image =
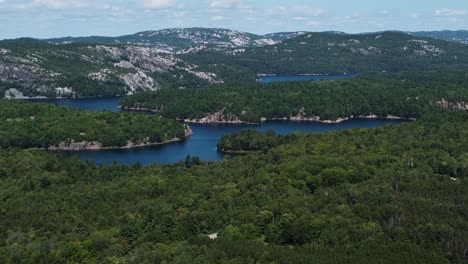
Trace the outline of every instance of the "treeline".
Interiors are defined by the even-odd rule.
[[[298,134],[294,140],[265,151],[220,162],[203,164],[194,159],[178,164],[143,167],[118,165],[100,166],[35,150],[0,149],[0,238],[0,263],[7,263],[158,263],[310,263],[311,259],[319,263],[466,263],[468,244],[468,112],[439,110],[420,118],[417,122],[386,126],[375,129],[359,129],[317,134]],[[206,236],[219,232],[219,240],[210,241]],[[68,115],[71,124],[75,117]]]
[[[166,120],[153,115],[144,115],[133,113],[90,112],[46,104],[4,100],[0,100],[0,146],[5,148],[10,147],[33,148],[47,148],[51,146],[57,146],[62,143],[68,146],[72,142],[99,142],[104,147],[120,147],[125,146],[130,142],[135,144],[156,143],[172,140],[176,137],[181,139],[185,138],[184,126],[172,120]]]
[[[155,92],[137,94],[123,98],[120,103],[123,107],[156,110],[163,116],[168,118],[191,119],[199,119],[220,111],[224,114],[221,119],[228,121],[236,118],[248,122],[260,122],[261,118],[271,119],[297,117],[307,118],[319,116],[321,120],[336,120],[340,118],[355,117],[373,115],[384,117],[391,115],[407,118],[419,118],[425,109],[443,98],[452,101],[460,100],[467,97],[468,77],[465,70],[468,68],[448,68],[442,71],[414,72],[409,72],[397,74],[368,74],[352,79],[329,81],[320,81],[247,85],[237,85],[217,86],[194,90],[186,89],[165,89]]]

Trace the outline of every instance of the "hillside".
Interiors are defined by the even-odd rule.
[[[286,40],[281,43],[264,47],[236,49],[207,48],[179,55],[183,59],[192,63],[207,65],[227,65],[241,67],[255,73],[272,74],[319,74],[360,73],[372,71],[398,71],[414,69],[425,69],[468,62],[468,46],[459,43],[442,41],[430,38],[416,37],[402,32],[381,32],[383,33],[362,34],[308,33],[292,39]]]
[[[172,54],[156,48],[133,46],[115,46],[81,43],[61,45],[48,44],[34,39],[19,39],[17,40],[0,41],[0,90],[7,90],[7,96],[20,97],[46,96],[51,97],[93,97],[123,95],[143,91],[153,91],[165,87],[195,87],[212,83],[219,83],[223,81],[213,73],[200,71],[197,66],[183,61]]]
[[[412,35],[423,37],[429,37],[442,40],[460,42],[466,44],[468,44],[468,31],[464,30],[453,31],[445,30],[443,31],[427,31],[411,32]]]
[[[287,39],[294,37],[300,34],[299,32],[292,32],[276,33],[264,35],[259,35],[227,29],[211,28],[174,28],[155,31],[145,31],[134,34],[115,37],[102,37],[98,36],[84,37],[72,37],[49,39],[45,41],[57,44],[82,42],[87,43],[116,44],[120,44],[146,46],[159,48],[167,51],[176,52],[190,47],[199,46],[243,47],[256,47],[275,44]]]

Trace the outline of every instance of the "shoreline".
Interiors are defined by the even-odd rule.
[[[288,117],[280,118],[263,118],[258,122],[248,122],[240,120],[233,121],[219,120],[201,121],[201,119],[176,119],[179,121],[183,121],[184,123],[199,124],[234,124],[257,125],[262,124],[267,122],[276,121],[302,122],[308,122],[326,124],[339,124],[347,121],[363,119],[361,120],[379,120],[377,119],[386,120],[391,120],[414,121],[417,119],[413,118],[404,118],[396,116],[391,115],[385,116],[377,116],[371,115],[369,116],[363,116],[343,118],[339,118],[335,120],[320,120],[320,117],[303,117],[299,118],[295,117],[286,118]]]
[[[280,121],[303,122],[313,122],[325,124],[337,124],[352,120],[361,119],[374,119],[391,120],[416,121],[416,118],[403,118],[398,116],[392,115],[383,116],[371,115],[366,116],[362,115],[357,117],[351,116],[352,117],[339,118],[335,120],[321,120],[320,116],[304,117],[300,115],[298,116],[287,117],[277,118],[268,118],[262,117],[259,122],[250,122],[244,121],[240,119],[228,120],[219,119],[219,117],[222,117],[223,113],[217,112],[202,118],[188,119],[175,118],[177,120],[185,123],[194,124],[235,124],[256,125],[271,121]],[[125,107],[118,105],[119,109],[130,111],[146,112],[157,113],[161,111],[148,108],[134,107]]]

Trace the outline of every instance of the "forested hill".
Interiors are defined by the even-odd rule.
[[[423,37],[417,37],[403,32],[387,32],[367,34],[339,34],[331,33],[308,33],[292,39],[286,40],[279,44],[255,48],[235,49],[228,49],[210,48],[198,50],[181,55],[179,57],[194,63],[208,65],[226,65],[242,67],[254,73],[275,74],[293,74],[320,73],[324,74],[343,73],[362,73],[372,71],[389,71],[393,72],[414,69],[423,69],[434,68],[446,65],[461,64],[468,63],[468,46],[464,44],[439,40]]]
[[[214,28],[173,28],[160,30],[139,32],[134,34],[115,37],[102,37],[98,36],[84,37],[70,37],[50,39],[44,41],[57,44],[82,42],[87,43],[100,43],[110,45],[120,44],[155,47],[173,52],[175,52],[192,47],[205,46],[230,47],[255,47],[275,44],[292,37],[302,34],[302,32],[289,32],[275,33],[264,35],[260,35],[228,29]]]
[[[324,121],[328,120],[333,121],[343,118],[375,115],[379,117],[396,116],[407,118],[419,118],[426,109],[447,102],[447,104],[463,104],[463,109],[468,101],[468,76],[465,67],[425,72],[408,72],[397,74],[370,74],[351,79],[331,81],[315,82],[280,83],[265,85],[250,85],[218,86],[192,90],[166,89],[152,93],[143,93],[123,98],[120,103],[123,107],[144,110],[153,110],[168,118],[188,119],[194,122],[237,122],[241,121],[257,123],[264,119],[283,119]]]
[[[32,97],[37,96],[60,97],[94,97],[124,95],[141,91],[155,90],[165,87],[186,87],[190,88],[211,83],[219,83],[223,81],[213,73],[200,70],[198,66],[184,62],[168,52],[155,48],[132,46],[117,46],[79,43],[59,45],[49,44],[35,39],[19,39],[13,40],[0,41],[0,87],[1,97],[3,97],[3,90],[11,90],[6,96],[17,97]]]
[[[412,32],[410,33],[416,36],[427,37],[429,37],[443,40],[450,41],[460,42],[463,43],[468,44],[468,31],[466,30],[460,30],[452,31],[448,30],[444,30],[442,31],[426,31]]]

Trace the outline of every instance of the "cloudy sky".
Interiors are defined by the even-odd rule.
[[[257,33],[266,33],[284,31],[317,31],[336,30],[351,33],[377,31],[392,29],[417,31],[416,30],[468,29],[468,0],[313,0],[111,0],[0,0],[0,39],[22,37],[26,36],[41,38],[68,36],[87,36],[92,35],[115,36],[149,30],[178,27],[222,27]]]

